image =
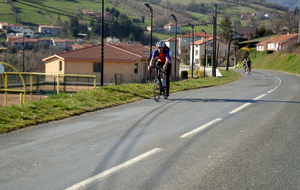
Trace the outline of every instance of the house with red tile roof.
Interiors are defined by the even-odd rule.
[[[74,40],[62,39],[52,39],[52,44],[57,47],[61,49],[63,49],[67,50],[71,49],[71,46],[74,45]]]
[[[294,44],[299,42],[299,34],[288,34],[286,35],[281,35],[256,44],[256,50],[259,51],[273,50],[278,51],[282,50],[287,49],[293,45]]]
[[[54,42],[50,39],[45,39],[27,38],[14,38],[11,41],[12,46],[17,48],[18,49],[22,49],[23,47],[23,43],[24,41],[24,46],[26,49],[30,49],[34,47],[43,48],[49,48],[53,43]]]
[[[160,30],[159,26],[158,25],[154,25],[153,23],[152,27],[152,31],[155,32],[159,32]],[[147,25],[147,30],[150,31],[151,31],[151,25]]]
[[[175,33],[176,31],[176,24],[174,23],[170,23],[165,25],[164,26],[164,30],[168,32],[166,33]],[[179,33],[180,35],[181,31],[181,25],[177,25],[177,33]]]
[[[200,65],[201,63],[201,58],[202,56],[207,57],[211,57],[213,49],[212,48],[212,43],[213,39],[212,37],[208,38],[209,39],[204,38],[194,42],[194,59],[193,63],[197,65]],[[218,47],[218,53],[220,60],[219,58],[218,63],[221,63],[221,58],[227,54],[228,48],[228,44],[218,38],[216,42]],[[192,60],[193,56],[193,44],[191,41],[190,46],[190,60]],[[190,64],[192,64],[192,61],[190,61]],[[234,49],[233,47],[232,49]],[[206,53],[205,51],[206,49]]]
[[[19,33],[22,32],[23,28],[23,25],[21,24],[14,24],[4,23],[0,22],[0,29],[6,30],[10,29],[14,31],[15,32]]]
[[[175,39],[177,38],[173,37],[168,39],[163,40],[165,43],[170,49],[170,55],[174,55],[175,57]],[[177,39],[177,48],[176,46],[177,56],[178,54],[178,37]]]
[[[53,26],[43,25],[39,25],[39,33],[48,34],[60,34],[62,29],[62,27],[60,26]]]
[[[121,77],[123,83],[133,83],[140,82],[144,79],[149,78],[149,71],[146,69],[149,63],[148,59],[149,55],[149,47],[143,46],[118,45],[114,45],[109,43],[104,43],[104,49],[103,82],[106,84],[115,83],[115,79],[117,75]],[[70,74],[97,75],[98,82],[101,76],[101,44],[89,47],[61,53],[42,59],[45,63],[45,73]],[[179,70],[176,75],[179,77]],[[177,63],[179,67],[179,60]]]
[[[192,42],[193,38],[193,34],[192,32],[187,34],[181,35],[179,36],[178,45],[178,52],[180,55],[183,49],[187,49],[189,48],[189,44]],[[194,42],[202,39],[204,40],[206,38],[211,38],[212,36],[212,34],[206,33],[206,35],[205,37],[205,33],[196,33],[195,31],[194,38]]]

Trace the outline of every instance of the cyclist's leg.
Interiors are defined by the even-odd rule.
[[[166,86],[167,90],[166,91],[166,95],[169,96],[170,81],[170,75],[172,64],[168,64],[166,72],[165,81],[166,79]]]

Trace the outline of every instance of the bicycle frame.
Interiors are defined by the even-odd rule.
[[[163,71],[159,70],[163,67],[159,66],[155,66],[151,68],[156,68],[157,70],[157,75],[154,80],[154,98],[158,103],[161,94],[163,93],[164,94],[164,98],[167,99],[168,97],[166,95],[166,86],[162,84],[162,80],[161,82],[162,77],[160,75],[162,71],[164,76],[165,76],[166,71]]]

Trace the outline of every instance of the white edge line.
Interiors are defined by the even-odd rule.
[[[269,93],[274,92],[276,90],[271,90],[266,93]]]
[[[99,174],[85,180],[70,187],[65,190],[73,190],[84,189],[96,182],[101,180],[107,176],[133,164],[146,158],[163,150],[160,148],[156,148],[147,152],[132,159],[124,163],[114,167]]]
[[[218,118],[206,124],[202,125],[202,126],[195,129],[179,137],[181,138],[185,138],[189,136],[194,135],[196,133],[201,132],[199,131],[203,130],[208,127],[219,122],[223,120],[223,118]]]
[[[255,100],[261,99],[262,98],[268,94],[263,94],[259,96],[254,99]]]
[[[228,113],[231,114],[235,113],[243,109],[253,103],[247,103],[237,108],[230,112]]]

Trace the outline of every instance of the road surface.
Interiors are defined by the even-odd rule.
[[[159,102],[149,99],[56,121],[34,126],[0,136],[0,189],[35,189],[70,189],[143,189],[261,189],[300,189],[300,148],[299,150],[300,138],[300,77],[282,72],[253,70],[249,79],[242,70],[238,70],[243,76],[240,80],[224,85],[170,94],[168,101],[163,99]]]

